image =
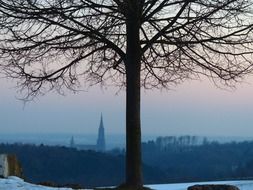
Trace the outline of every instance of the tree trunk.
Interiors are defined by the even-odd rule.
[[[139,18],[137,4],[137,0],[134,0],[132,5],[128,15],[126,23],[127,35],[126,65],[126,185],[133,189],[137,189],[142,187],[143,183],[142,178],[142,169],[141,162],[142,164],[141,153],[141,134],[140,111],[140,69],[141,65],[140,60],[141,50],[139,32]]]

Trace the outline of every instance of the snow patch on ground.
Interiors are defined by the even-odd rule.
[[[203,182],[183,183],[168,184],[156,185],[146,185],[149,187],[156,190],[187,190],[187,187],[197,184],[226,184],[233,185],[237,186],[240,190],[253,190],[253,180],[242,180],[240,181],[223,181],[207,182]],[[0,179],[0,190],[73,190],[70,188],[59,188],[49,187],[38,185],[33,184],[25,182],[24,180],[17,177],[11,176],[7,178]]]
[[[24,180],[17,177],[11,176],[7,178],[0,179],[0,190],[73,190],[70,188],[57,188],[47,187],[39,185],[32,184],[25,182],[24,181]]]

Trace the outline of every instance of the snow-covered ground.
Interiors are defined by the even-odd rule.
[[[11,176],[6,179],[0,179],[0,190],[73,190],[70,188],[54,188],[48,187],[37,185],[32,184],[25,182],[21,179],[17,177]]]
[[[246,180],[244,181],[222,181],[210,182],[206,182],[196,183],[198,182],[190,183],[167,184],[159,185],[148,185],[148,187],[149,187],[156,190],[187,190],[187,187],[197,184],[228,184],[237,186],[240,190],[253,190],[253,180]],[[39,185],[36,185],[25,182],[21,179],[20,178],[11,176],[6,179],[0,179],[0,190],[73,190],[70,188],[57,188],[47,187]]]

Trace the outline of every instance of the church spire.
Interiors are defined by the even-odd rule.
[[[100,151],[105,151],[105,136],[104,131],[103,116],[101,112],[100,123],[98,131],[97,147],[97,150]]]
[[[101,112],[100,123],[99,129],[100,128],[104,128],[103,123],[103,116]]]
[[[74,137],[72,135],[70,142],[70,147],[73,148],[75,147]]]

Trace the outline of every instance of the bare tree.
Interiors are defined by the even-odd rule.
[[[126,185],[135,188],[142,186],[141,157],[140,92],[140,87],[151,88],[168,88],[172,85],[180,83],[186,79],[197,78],[202,75],[209,77],[215,81],[230,85],[230,81],[236,81],[252,71],[252,0],[246,0],[0,0],[0,45],[1,69],[8,77],[17,79],[19,86],[29,98],[54,89],[60,92],[66,88],[75,90],[83,83],[90,85],[106,82],[121,86],[126,86],[126,129],[127,133],[126,142]]]

